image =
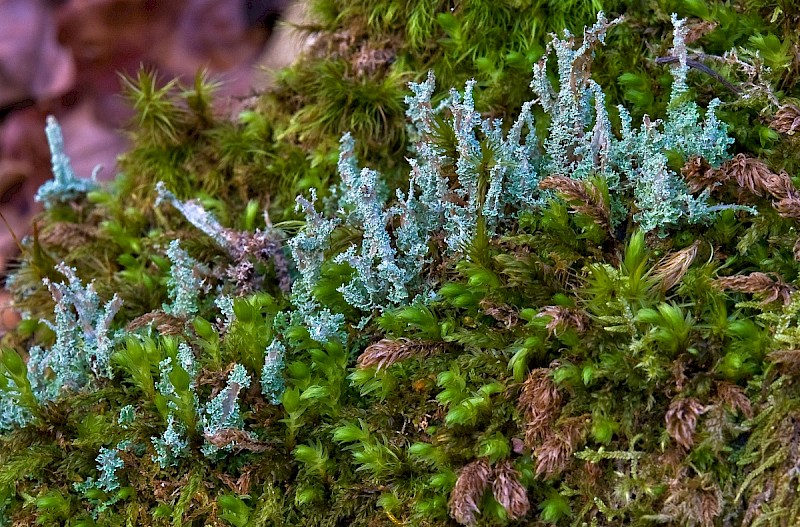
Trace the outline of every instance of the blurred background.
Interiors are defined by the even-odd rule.
[[[199,69],[205,69],[211,78],[222,82],[218,95],[220,111],[235,114],[247,97],[270,86],[270,72],[289,64],[298,55],[303,39],[290,25],[303,21],[303,4],[285,0],[0,0],[0,211],[7,225],[0,224],[0,275],[4,274],[17,249],[12,232],[19,240],[31,231],[31,220],[39,208],[32,198],[40,185],[51,178],[49,150],[44,132],[46,115],[55,115],[62,127],[67,152],[77,175],[89,178],[95,165],[103,165],[97,179],[110,180],[116,175],[116,157],[126,149],[126,137],[122,129],[133,115],[129,103],[121,94],[121,75],[134,76],[141,66],[156,71],[162,83],[176,78],[191,83]]]

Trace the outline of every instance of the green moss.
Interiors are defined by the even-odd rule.
[[[326,214],[334,214],[338,143],[350,131],[360,163],[380,171],[392,202],[395,188],[407,192],[412,140],[405,116],[406,84],[434,71],[441,88],[433,103],[474,77],[477,111],[510,122],[530,95],[530,70],[546,51],[547,34],[568,28],[578,35],[601,9],[628,19],[613,29],[592,63],[592,78],[607,89],[607,106],[625,103],[635,120],[667,114],[671,68],[654,60],[668,54],[673,10],[704,32],[689,48],[719,55],[737,45],[758,52],[766,66],[746,99],[748,77],[731,61],[704,61],[741,90],[739,96],[713,76],[692,68],[687,81],[701,106],[716,95],[739,152],[760,155],[774,172],[798,168],[797,139],[770,129],[777,102],[799,97],[794,54],[798,37],[794,2],[549,2],[314,0],[316,42],[299,63],[279,74],[277,86],[231,123],[212,113],[213,87],[200,76],[192,86],[158,85],[153,73],[143,72],[127,86],[137,114],[130,131],[134,146],[122,159],[123,174],[112,186],[43,213],[11,286],[29,319],[4,339],[24,356],[36,344],[48,350],[56,338],[39,320],[52,318],[54,302],[41,280],[64,281],[54,266],[63,260],[106,301],[116,293],[124,301],[112,328],[128,334],[116,344],[112,375],[90,393],[65,391],[53,402],[34,402],[4,381],[0,388],[36,411],[28,426],[0,435],[0,519],[24,524],[197,526],[210,524],[339,526],[454,525],[472,488],[478,525],[721,525],[727,522],[784,526],[799,516],[793,468],[798,464],[797,351],[800,346],[796,220],[777,213],[771,196],[756,196],[732,180],[713,190],[715,199],[757,207],[758,217],[727,210],[702,225],[675,223],[664,238],[642,235],[626,212],[628,187],[615,188],[595,172],[576,194],[551,192],[538,209],[521,211],[492,235],[482,219],[464,256],[448,257],[444,240],[433,238],[421,274],[423,294],[410,305],[360,312],[338,290],[354,278],[350,264],[331,260],[365,235],[351,224],[335,228],[309,295],[346,321],[338,335],[321,344],[289,312],[292,299],[278,288],[275,270],[253,259],[252,282],[231,279],[234,260],[171,206],[154,206],[159,181],[181,200],[193,199],[233,233],[272,229],[286,241],[303,227],[293,200],[316,187]],[[199,294],[198,313],[165,314],[170,299],[168,245],[175,238],[195,261],[206,291]],[[280,405],[271,404],[259,385],[266,350],[275,341],[285,346],[285,390]],[[98,476],[98,454],[125,441],[117,491],[77,490],[75,485]],[[440,117],[428,139],[438,148],[451,192],[457,189],[457,131]],[[162,438],[170,418],[185,428],[186,454],[164,469],[158,464],[152,438]],[[219,423],[238,411],[244,425],[203,434],[204,409],[223,392]],[[717,277],[769,273],[753,296],[747,287],[724,291]],[[612,230],[599,224],[590,206],[607,206],[616,223]],[[245,367],[253,381],[249,388],[228,379],[234,363]],[[485,461],[490,480],[466,485],[465,474]],[[485,198],[492,158],[476,169]],[[223,295],[233,297],[233,321],[213,301]],[[181,362],[179,345],[188,346],[198,371]],[[119,411],[133,406],[135,420],[120,425]],[[541,113],[534,126],[541,137],[551,124]],[[669,152],[665,166],[674,170],[686,161]],[[403,223],[397,218],[383,227],[392,237]],[[174,373],[161,375],[168,357]],[[208,457],[208,446],[226,449]],[[743,48],[738,57],[756,59]]]

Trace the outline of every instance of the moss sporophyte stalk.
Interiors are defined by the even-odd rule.
[[[108,188],[74,177],[56,121],[47,121],[55,178],[39,192],[45,208],[8,283],[25,318],[0,346],[0,525],[347,526],[410,525],[792,525],[800,516],[796,487],[800,325],[797,158],[792,114],[796,68],[774,70],[797,42],[793,10],[763,3],[686,2],[674,16],[672,3],[656,0],[642,6],[611,2],[607,8],[625,19],[608,18],[591,3],[528,4],[313,0],[316,40],[297,64],[277,75],[277,86],[231,123],[214,114],[210,83],[160,85],[148,71],[127,81],[137,116],[119,178]]]

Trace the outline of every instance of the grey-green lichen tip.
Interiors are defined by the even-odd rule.
[[[62,130],[54,116],[48,116],[45,130],[51,153],[51,159],[53,178],[45,183],[38,189],[35,200],[44,204],[45,209],[50,209],[53,205],[72,201],[97,188],[96,176],[102,166],[97,166],[89,179],[77,177],[65,152]]]

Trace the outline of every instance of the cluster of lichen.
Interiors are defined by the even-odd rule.
[[[7,337],[0,358],[0,524],[131,525],[632,525],[790,525],[798,519],[800,294],[794,289],[800,270],[800,195],[787,171],[796,166],[793,137],[800,113],[786,98],[796,73],[787,58],[800,42],[790,21],[797,6],[662,1],[627,9],[625,22],[609,21],[584,2],[421,2],[316,0],[317,41],[304,59],[281,75],[279,86],[233,124],[214,117],[211,88],[200,76],[193,87],[160,86],[145,72],[129,86],[138,115],[122,175],[110,189],[76,188],[52,123],[55,180],[43,195],[49,204],[10,284],[27,318]],[[691,50],[721,53],[741,43],[759,51],[716,60],[697,57]],[[568,27],[575,31],[546,39],[544,33]]]

